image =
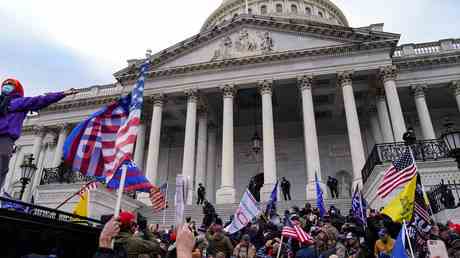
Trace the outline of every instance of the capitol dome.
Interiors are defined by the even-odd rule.
[[[348,22],[342,11],[334,4],[328,0],[248,0],[248,10],[249,14],[276,17],[301,19],[337,25],[349,26]],[[208,29],[225,21],[231,20],[234,17],[246,13],[246,0],[223,0],[222,4],[211,14],[203,25],[202,30]]]

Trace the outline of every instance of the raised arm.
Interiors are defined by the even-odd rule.
[[[61,100],[66,96],[76,94],[77,92],[76,90],[72,89],[67,91],[55,93],[51,93],[44,95],[33,97],[25,97],[13,99],[10,103],[9,110],[11,112],[20,112],[35,111],[46,107]]]

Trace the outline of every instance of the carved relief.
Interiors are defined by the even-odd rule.
[[[258,86],[259,92],[261,95],[268,94],[272,94],[272,89],[273,81],[271,80],[265,80],[258,82]]]
[[[456,96],[460,95],[460,81],[453,81],[450,86],[450,88],[452,91],[454,95],[455,96]]]
[[[303,75],[305,76],[300,76],[297,78],[298,86],[301,91],[304,90],[310,90],[312,87],[313,80],[313,76],[309,75]]]
[[[353,72],[351,71],[345,71],[343,72],[339,72],[338,75],[337,81],[338,85],[343,87],[347,85],[351,85],[352,83]]]
[[[224,37],[220,43],[218,49],[215,50],[212,60],[221,60],[231,58],[236,58],[246,56],[263,54],[268,53],[273,51],[274,43],[272,38],[270,32],[266,31],[262,32],[251,32],[243,28],[233,39],[229,36]]]
[[[398,73],[398,68],[394,65],[390,65],[382,68],[381,67],[380,73],[380,77],[383,82],[385,82],[389,80],[396,80]]]
[[[413,96],[417,98],[425,98],[425,92],[427,88],[427,86],[425,85],[412,85],[411,88]]]

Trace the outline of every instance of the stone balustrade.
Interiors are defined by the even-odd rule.
[[[393,57],[398,58],[412,56],[433,55],[445,52],[450,51],[460,50],[460,39],[447,39],[439,41],[416,44],[405,44],[397,47],[394,53]]]

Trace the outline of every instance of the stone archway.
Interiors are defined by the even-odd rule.
[[[347,198],[351,197],[352,188],[351,190],[352,184],[352,179],[351,175],[348,171],[342,170],[341,170],[337,172],[335,176],[337,178],[338,182],[338,187],[339,197],[342,198]]]

